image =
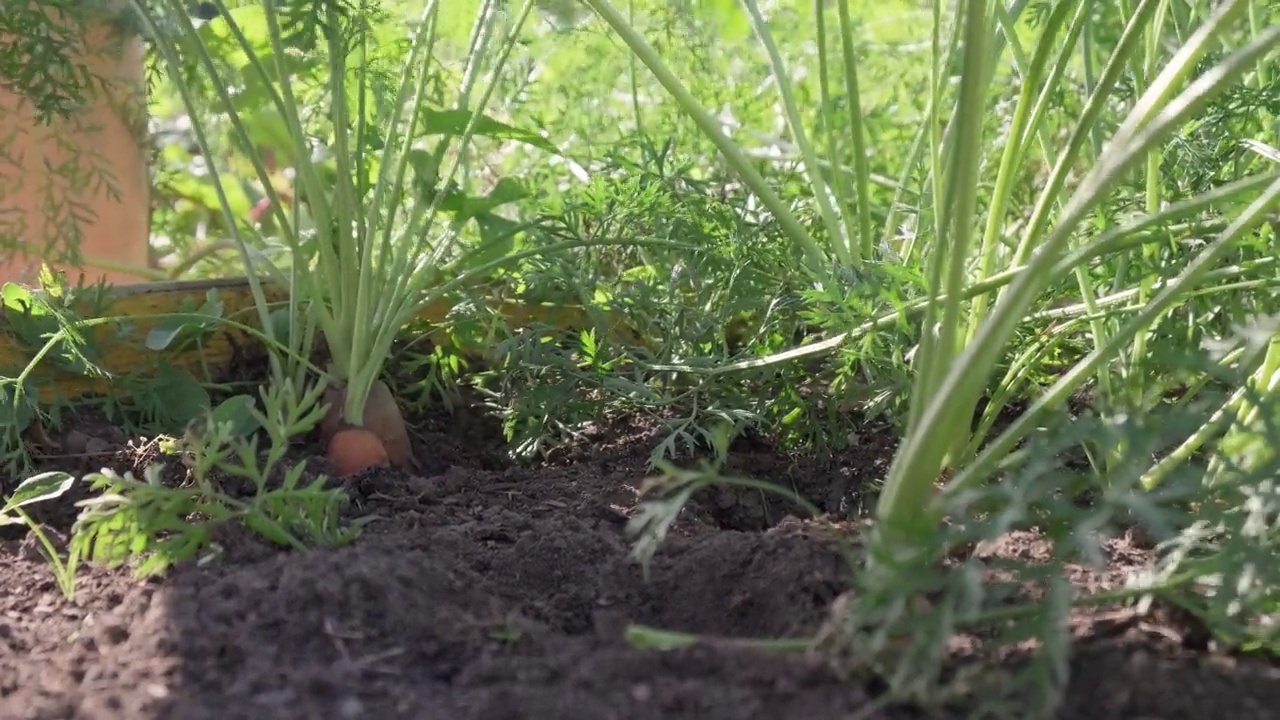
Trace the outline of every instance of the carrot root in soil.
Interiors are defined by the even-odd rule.
[[[416,465],[405,423],[397,403],[388,386],[380,380],[373,385],[365,405],[363,426],[353,426],[343,422],[342,409],[345,399],[345,388],[331,388],[326,394],[325,400],[331,406],[321,424],[322,439],[326,444],[326,454],[338,475],[350,475],[375,466],[396,468],[403,471],[412,471]]]
[[[374,467],[390,467],[390,462],[387,451],[381,439],[370,430],[360,427],[349,426],[341,429],[329,439],[326,456],[335,473],[341,477],[350,476]]]

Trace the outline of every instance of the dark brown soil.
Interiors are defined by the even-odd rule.
[[[127,570],[83,569],[74,602],[63,599],[33,539],[12,534],[0,550],[0,718],[369,719],[534,720],[681,718],[714,720],[843,719],[868,706],[879,690],[871,681],[838,679],[812,654],[773,654],[721,643],[668,652],[636,649],[622,635],[629,622],[731,638],[804,638],[819,630],[834,599],[849,586],[848,567],[838,550],[806,523],[787,518],[790,508],[754,493],[719,491],[698,496],[654,561],[648,582],[631,560],[624,530],[654,437],[643,429],[620,423],[546,464],[521,468],[504,462],[493,432],[442,419],[419,428],[416,449],[425,469],[417,478],[385,472],[350,480],[351,516],[375,517],[356,544],[339,549],[284,553],[244,532],[219,538],[224,553],[213,562],[175,568],[162,580],[138,581]],[[1100,611],[1075,618],[1078,640],[1063,719],[1280,718],[1280,670],[1268,664],[1213,656],[1185,640],[1194,628],[1154,616],[1138,617]],[[796,488],[838,516],[857,505],[860,485],[883,474],[893,441],[868,431],[858,452],[822,462],[790,459],[763,447],[738,447],[729,469]],[[1123,538],[1106,545],[1112,565],[1105,573],[1079,569],[1070,579],[1087,588],[1113,585],[1148,558],[1144,550]],[[1033,557],[1046,551],[1036,536],[1017,532],[983,551],[1001,557]],[[136,453],[66,459],[60,465],[127,469]],[[870,717],[925,717],[918,709],[877,710]],[[51,513],[50,521],[65,528],[66,514]]]

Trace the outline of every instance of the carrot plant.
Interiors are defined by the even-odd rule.
[[[498,212],[526,192],[513,178],[473,177],[472,139],[521,143],[544,155],[556,149],[539,135],[501,122],[485,112],[534,3],[511,8],[495,0],[477,2],[465,46],[449,49],[442,24],[459,22],[440,2],[419,3],[410,17],[397,7],[345,2],[216,2],[203,4],[200,17],[191,16],[184,1],[130,2],[162,73],[161,83],[181,100],[207,186],[254,294],[256,323],[221,317],[213,294],[199,311],[162,318],[146,341],[155,350],[224,323],[246,332],[269,351],[272,373],[258,395],[238,395],[211,409],[208,394],[193,380],[181,388],[185,406],[203,406],[170,457],[188,462],[195,482],[180,488],[169,487],[154,473],[141,480],[104,471],[88,478],[106,497],[87,504],[75,536],[96,549],[84,557],[119,563],[134,549],[148,557],[143,568],[154,569],[205,548],[213,523],[238,520],[288,548],[348,541],[353,535],[335,517],[342,492],[324,487],[324,474],[305,484],[302,464],[283,468],[289,443],[320,425],[334,472],[347,475],[374,465],[411,466],[412,452],[397,400],[380,377],[395,336],[425,306],[504,266],[560,250],[607,245],[611,240],[573,238],[518,252],[518,236],[530,228]],[[40,326],[31,363],[12,384],[17,421],[32,401],[28,380],[34,367],[95,329],[152,317],[75,317],[59,311],[55,327]],[[186,526],[181,521],[196,506],[206,506],[211,524]],[[273,282],[289,290],[287,302],[269,305],[264,288]],[[310,362],[318,336],[331,362],[327,371]],[[237,408],[253,417],[252,428],[220,416]],[[239,480],[253,485],[247,499],[226,489]],[[246,165],[256,183],[234,177]],[[456,65],[440,60],[450,53],[462,59]],[[15,434],[25,426],[16,421],[5,428]],[[317,417],[314,404],[329,406]]]
[[[264,195],[265,222],[253,226],[235,212],[216,164],[208,165],[211,179],[256,297],[262,327],[276,327],[261,290],[262,281],[285,283],[291,292],[281,343],[305,356],[317,331],[323,338],[332,363],[331,411],[322,424],[331,462],[341,475],[381,464],[409,468],[414,459],[398,404],[379,378],[397,333],[424,307],[499,261],[519,227],[494,215],[494,209],[522,195],[518,182],[503,180],[484,197],[471,197],[459,190],[460,169],[467,165],[469,141],[480,136],[519,140],[553,151],[545,141],[484,114],[507,56],[533,6],[529,1],[509,14],[494,1],[479,3],[464,64],[459,74],[438,62],[442,3],[428,1],[415,18],[405,18],[403,10],[375,3],[213,3],[217,17],[197,27],[178,0],[151,6],[135,3],[191,119],[196,141],[206,158],[217,158],[207,116],[211,109],[240,156],[249,160]],[[276,362],[277,381],[302,383],[302,372],[286,371]],[[285,189],[276,168],[294,175]],[[457,90],[446,99],[439,89],[453,82]],[[471,222],[485,231],[477,240]]]
[[[817,285],[834,293],[855,292],[874,267],[918,260],[927,284],[924,298],[884,319],[891,323],[910,317],[920,331],[905,430],[879,498],[854,612],[837,635],[860,663],[871,662],[901,696],[935,691],[940,657],[957,624],[1002,616],[977,613],[981,592],[971,563],[946,576],[936,566],[956,545],[949,523],[986,532],[1031,522],[1037,508],[1062,521],[1064,555],[1098,556],[1086,538],[1146,501],[1120,478],[1159,449],[1109,441],[1099,463],[1112,480],[1092,514],[1073,520],[1039,475],[1012,472],[1027,457],[1019,449],[1079,388],[1092,383],[1101,406],[1150,410],[1139,372],[1155,355],[1149,343],[1158,324],[1199,301],[1213,280],[1231,276],[1260,292],[1269,292],[1275,251],[1237,264],[1241,243],[1264,244],[1280,193],[1280,170],[1247,162],[1248,174],[1175,198],[1167,197],[1162,180],[1167,142],[1234,88],[1262,83],[1280,48],[1280,25],[1257,20],[1265,3],[1228,0],[1209,8],[1159,0],[1119,3],[964,0],[930,3],[932,26],[928,106],[889,199],[872,187],[867,136],[860,114],[858,29],[848,0],[814,4],[818,85],[815,108],[804,106],[796,75],[779,50],[763,3],[752,0],[714,5],[748,23],[772,75],[776,101],[810,186],[809,224],[760,172],[740,140],[734,140],[610,0],[585,0],[708,138],[791,239]],[[1087,340],[1087,348],[999,433],[993,421],[1025,361],[1016,336],[1029,320],[1056,314]],[[1033,688],[1048,711],[1065,685],[1064,615],[1072,600],[1062,578],[1040,576],[1049,591],[1036,633],[1045,648]],[[837,349],[860,329],[768,357],[695,372],[721,374],[793,361]],[[1253,374],[1253,397],[1274,392],[1274,353],[1249,352],[1222,357],[1223,366]],[[1079,302],[1068,308],[1043,308],[1046,291],[1072,286]],[[1142,185],[1140,202],[1120,213],[1117,202],[1135,176]],[[908,632],[900,621],[929,609],[929,621]],[[941,588],[952,591],[940,607],[923,599]],[[997,101],[1006,108],[998,125],[988,120]],[[903,201],[911,189],[919,200],[911,207]]]

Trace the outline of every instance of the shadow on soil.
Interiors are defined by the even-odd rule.
[[[220,719],[447,718],[452,720],[697,718],[710,720],[845,719],[868,703],[876,688],[865,682],[839,680],[812,657],[708,646],[664,653],[634,649],[622,638],[627,622],[730,637],[804,637],[820,627],[831,601],[848,586],[848,569],[836,547],[816,538],[781,508],[752,493],[709,493],[695,499],[643,582],[623,533],[654,437],[642,428],[621,426],[602,431],[574,455],[530,468],[504,463],[494,433],[440,419],[421,426],[416,448],[425,468],[417,478],[382,472],[350,480],[352,515],[377,518],[352,547],[301,554],[280,552],[246,534],[226,534],[220,561],[177,569],[162,581],[138,582],[125,570],[85,569],[74,602],[64,600],[30,537],[4,543],[0,608],[0,718],[149,718]],[[1147,618],[1116,624],[1082,615],[1065,718],[1273,718],[1280,706],[1280,672],[1273,666],[1215,657],[1193,647],[1185,628]],[[834,461],[797,464],[765,448],[741,448],[729,468],[793,487],[833,509],[857,505],[858,485],[882,474],[893,444],[886,436]],[[1142,550],[1122,540],[1107,545],[1113,566],[1104,572],[1083,571],[1073,581],[1092,588],[1115,583],[1147,558]],[[1017,533],[992,552],[1019,557],[1043,551],[1035,537]],[[877,713],[873,717],[924,717],[907,708]]]

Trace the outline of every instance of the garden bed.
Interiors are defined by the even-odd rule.
[[[625,530],[656,434],[637,423],[618,422],[545,462],[520,467],[505,461],[497,431],[485,422],[441,417],[419,420],[415,447],[424,467],[417,477],[381,471],[348,480],[351,516],[376,517],[350,547],[304,553],[281,552],[245,531],[229,531],[217,538],[223,554],[210,562],[175,568],[161,580],[137,581],[127,569],[83,568],[74,602],[64,599],[34,539],[8,527],[0,570],[0,718],[327,718],[574,719],[578,718],[843,719],[868,706],[880,689],[873,680],[835,677],[814,654],[779,654],[718,641],[667,652],[634,648],[623,635],[629,623],[729,638],[800,638],[818,632],[846,583],[847,564],[819,528],[752,492],[708,491],[695,497],[655,559],[647,583],[630,557]],[[1121,608],[1076,611],[1071,685],[1061,718],[1270,718],[1280,706],[1280,668],[1259,661],[1214,656],[1200,630],[1161,611],[1141,616]],[[856,453],[798,463],[765,446],[736,445],[728,469],[796,488],[832,507],[857,507],[860,485],[883,474],[895,437],[868,427]],[[1147,551],[1128,537],[1107,542],[1108,569],[1077,568],[1070,579],[1087,590],[1115,586],[1148,559]],[[81,425],[77,441],[113,454],[62,460],[85,471],[108,465],[125,471],[146,458],[107,429]],[[1046,550],[1035,536],[1019,532],[984,550],[998,556],[1032,561]],[[876,710],[874,717],[923,717],[917,709]],[[67,514],[40,512],[64,527]]]

